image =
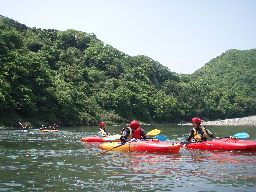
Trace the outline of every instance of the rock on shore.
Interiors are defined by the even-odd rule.
[[[248,125],[255,126],[256,124],[256,116],[251,116],[247,117],[239,118],[229,119],[213,121],[205,121],[204,120],[203,125],[229,125],[234,126],[239,125],[237,126],[242,125]]]
[[[209,121],[203,121],[202,123],[203,125],[207,125],[224,126],[237,126],[241,125],[256,126],[256,116],[250,116],[246,117],[240,118],[227,119],[223,120]],[[191,123],[187,123],[185,124],[181,124],[184,125],[191,125]]]

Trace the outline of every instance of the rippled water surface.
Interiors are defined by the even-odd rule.
[[[181,149],[180,154],[163,154],[131,153],[107,152],[109,153],[99,154],[101,151],[97,148],[98,144],[82,143],[79,139],[96,133],[97,128],[81,127],[61,129],[59,133],[41,133],[37,132],[23,133],[19,130],[1,129],[0,136],[0,191],[113,191],[225,191],[255,191],[256,185],[256,154],[254,153],[196,151]],[[234,134],[238,132],[246,132],[250,134],[250,139],[256,140],[255,127],[210,127],[210,130],[217,136],[222,137]],[[168,125],[159,125],[158,127],[172,141],[185,138],[191,127],[180,127]],[[110,127],[109,131],[118,133],[121,127]],[[148,131],[156,127],[144,126],[144,129]]]

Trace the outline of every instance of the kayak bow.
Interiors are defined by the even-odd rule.
[[[106,137],[92,136],[88,136],[90,137],[81,138],[80,141],[83,142],[118,142],[121,140],[116,138],[117,137],[110,136]],[[119,137],[120,139],[120,136]]]
[[[256,153],[256,141],[250,140],[242,140],[234,138],[225,138],[221,139],[214,139],[210,141],[200,142],[190,143],[183,145],[188,149],[196,149],[200,150],[217,151],[255,151]]]

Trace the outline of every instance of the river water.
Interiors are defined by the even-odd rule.
[[[19,130],[1,129],[0,136],[0,191],[115,191],[187,191],[191,192],[196,191],[238,191],[255,191],[256,185],[256,153],[220,152],[212,152],[181,149],[178,154],[121,153],[112,151],[98,155],[102,151],[97,148],[98,143],[81,143],[79,138],[94,135],[97,131],[97,127],[80,127],[78,128],[63,128],[57,133],[41,133],[37,132],[29,133],[23,133]],[[162,125],[157,125],[153,126],[143,126],[146,132],[158,127],[171,141],[181,140],[186,137],[191,128],[186,126]],[[222,137],[232,135],[238,132],[246,132],[250,135],[250,139],[256,140],[255,127],[216,127],[212,126],[208,128],[217,136]],[[108,127],[108,130],[113,133],[119,133],[120,127]]]

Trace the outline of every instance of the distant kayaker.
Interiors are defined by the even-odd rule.
[[[23,131],[27,131],[28,133],[29,129],[30,128],[32,128],[27,124],[23,124],[20,122],[19,121],[19,125],[22,127]]]
[[[145,134],[143,129],[139,127],[141,126],[140,125],[138,121],[134,120],[130,122],[130,126],[122,129],[121,135],[120,139],[123,144],[128,141],[132,139],[146,139],[146,134]]]
[[[109,134],[106,130],[105,125],[106,127],[106,123],[102,121],[102,122],[99,123],[99,132],[98,133],[102,135],[104,137],[108,136]]]
[[[39,129],[40,131],[48,129],[47,128],[47,126],[43,125],[42,125],[41,126]]]
[[[52,130],[57,130],[58,128],[58,124],[56,124],[54,123],[52,127]]]
[[[193,119],[192,117],[192,123],[193,127],[189,134],[188,139],[187,137],[187,141],[198,142],[203,141],[207,141],[209,137],[210,138],[213,139],[213,135],[208,129],[204,128],[201,124],[202,120],[198,117],[194,117]]]

